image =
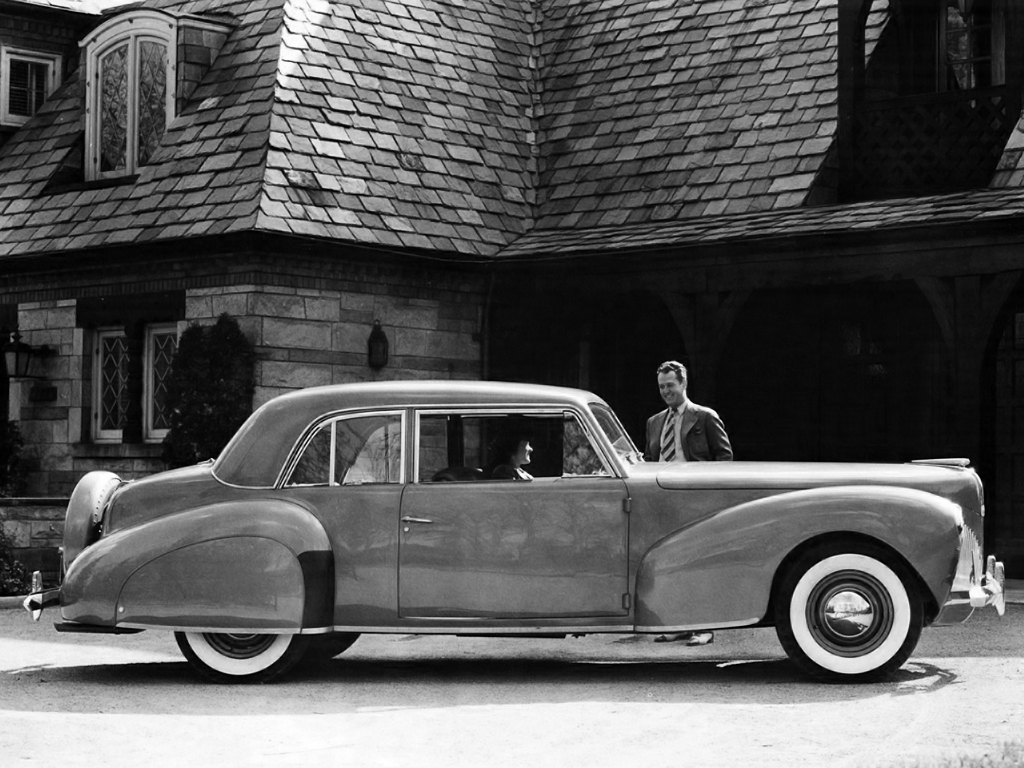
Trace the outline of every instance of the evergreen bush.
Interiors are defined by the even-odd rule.
[[[209,458],[215,458],[251,412],[255,384],[254,379],[255,351],[235,320],[225,313],[211,326],[192,325],[183,332],[172,364],[167,396],[170,430],[164,442],[164,459],[173,467],[187,466]]]
[[[17,423],[12,421],[0,421],[0,497],[12,497],[21,495],[25,489],[27,477],[26,469],[22,460],[23,440]]]
[[[27,593],[30,585],[28,572],[22,564],[14,558],[10,541],[0,529],[0,596],[23,595]]]

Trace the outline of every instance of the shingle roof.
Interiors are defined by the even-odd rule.
[[[233,17],[236,27],[182,114],[168,126],[161,147],[133,185],[46,192],[46,186],[82,133],[79,82],[67,83],[0,153],[0,253],[22,254],[249,230],[292,233],[379,246],[471,254],[491,254],[526,230],[532,181],[529,121],[529,22],[521,0],[473,0],[448,4],[307,0],[155,0],[144,7],[190,14],[215,12]]]
[[[624,254],[668,248],[711,246],[728,242],[732,244],[786,240],[791,242],[799,238],[883,230],[890,234],[905,230],[955,225],[961,228],[986,223],[1019,221],[1024,215],[1024,188],[987,189],[935,196],[816,207],[800,207],[777,211],[696,217],[672,222],[658,222],[628,226],[532,231],[501,252],[498,260],[509,261],[526,258],[557,259],[583,255]]]
[[[837,0],[799,0],[784,2],[737,0],[601,0],[585,3],[547,3],[541,52],[545,114],[540,118],[541,155],[539,228],[584,227],[663,221],[713,214],[787,208],[802,205],[834,140],[837,120]]]
[[[801,226],[886,227],[900,224],[889,212],[900,209],[916,220],[989,217],[991,200],[1007,200],[1011,213],[1020,207],[1014,192],[808,210],[803,207],[832,156],[837,124],[837,0],[332,0],[143,0],[142,7],[231,19],[234,30],[179,117],[169,125],[158,153],[132,185],[52,189],[51,182],[83,133],[81,83],[69,81],[0,152],[0,255],[33,254],[233,232],[290,233],[344,243],[482,257],[506,257],[748,237]],[[1024,128],[1011,139],[993,186],[1024,186]],[[885,4],[876,0],[868,31],[869,42],[883,24]]]

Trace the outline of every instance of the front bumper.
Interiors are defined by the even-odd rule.
[[[996,560],[991,554],[986,561],[986,570],[981,582],[972,586],[969,591],[969,598],[972,608],[986,607],[993,606],[1001,617],[1005,612],[1005,571],[1003,563]]]

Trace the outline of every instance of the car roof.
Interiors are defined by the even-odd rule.
[[[573,406],[583,409],[590,403],[605,403],[602,399],[585,390],[536,384],[484,381],[435,380],[394,380],[343,384],[309,388],[283,394],[269,401],[254,412],[231,440],[214,465],[214,473],[222,482],[245,487],[269,487],[275,484],[282,467],[292,449],[311,423],[328,414],[352,410],[387,409],[415,407],[430,408],[455,407],[500,407]]]

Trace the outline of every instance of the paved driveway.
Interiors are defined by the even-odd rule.
[[[859,686],[823,685],[806,681],[784,657],[771,629],[719,632],[713,645],[695,648],[608,635],[562,640],[489,640],[399,635],[361,638],[345,655],[317,669],[303,668],[281,683],[263,686],[218,686],[199,682],[182,660],[169,633],[147,632],[132,636],[60,635],[46,621],[34,625],[22,611],[0,610],[0,752],[5,766],[296,766],[518,766],[769,766],[892,766],[937,758],[998,752],[1000,744],[1020,736],[1024,710],[1024,606],[1013,604],[1000,622],[990,610],[957,628],[926,630],[917,653],[892,683]]]

